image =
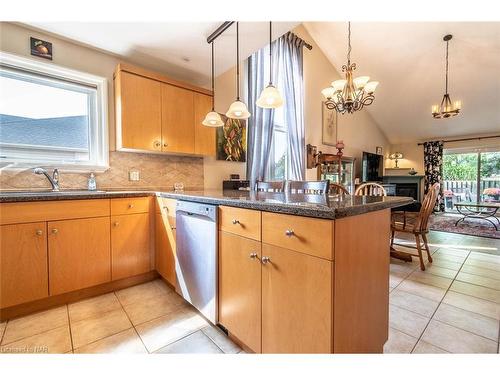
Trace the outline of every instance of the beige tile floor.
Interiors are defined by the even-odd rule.
[[[499,353],[500,320],[500,241],[476,237],[437,232],[431,232],[429,239],[434,262],[426,265],[426,271],[420,271],[417,261],[406,263],[391,259],[390,272],[390,290],[389,339],[384,348],[384,353]],[[397,241],[405,246],[411,243],[402,238]]]
[[[406,263],[392,260],[390,278],[390,322],[389,339],[384,348],[384,353],[499,353],[500,289],[500,241],[475,237],[433,232],[429,237],[434,259],[433,264],[428,264],[425,272],[419,271],[418,262]],[[160,279],[148,283],[5,322],[0,324],[0,353],[238,353],[242,350],[231,341],[217,328],[211,325]],[[404,238],[397,241],[402,244],[407,244]]]

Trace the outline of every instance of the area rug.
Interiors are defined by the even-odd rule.
[[[433,230],[454,233],[485,237],[497,239],[500,239],[500,228],[496,231],[493,225],[483,220],[470,218],[465,219],[465,221],[461,221],[456,227],[455,225],[456,221],[464,216],[458,214],[444,213],[438,213],[430,216],[430,229]]]

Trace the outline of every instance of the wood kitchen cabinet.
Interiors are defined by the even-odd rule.
[[[261,242],[228,233],[220,232],[219,243],[219,322],[235,336],[241,340],[252,350],[257,353],[261,352]]]
[[[56,221],[48,222],[49,275],[50,283],[50,295],[55,295],[96,285],[111,281],[110,233],[110,221],[109,217],[103,217]]]
[[[150,237],[150,226],[149,213],[140,213],[136,214],[111,216],[111,252],[112,280],[116,280],[145,273],[151,270]]]
[[[170,225],[167,215],[163,215],[160,213],[155,214],[155,229],[156,251],[156,268],[159,274],[173,286],[177,285],[176,284],[175,261],[175,245],[176,241],[175,236],[175,228]]]
[[[212,127],[208,127],[202,124],[203,121],[207,113],[211,111],[212,107],[212,96],[198,93],[194,93],[194,112],[195,150],[195,154],[215,156],[216,150],[216,130]]]
[[[48,296],[47,231],[47,226],[46,222],[33,223],[2,225],[0,231],[0,308],[7,307],[43,298]]]
[[[333,295],[332,291],[333,269],[333,263],[327,260],[266,244],[262,244],[262,256],[270,259],[262,265],[262,353],[330,353],[332,349],[332,319]]]
[[[124,71],[115,77],[116,114],[117,130],[117,148],[148,150],[149,151],[161,151],[162,125],[162,114],[161,85],[158,81]]]
[[[208,90],[178,81],[160,74],[126,64],[119,64],[114,73],[116,118],[117,127],[116,132],[117,150],[134,151],[181,153],[195,155],[215,155],[215,129],[206,127],[201,124],[204,117],[211,109],[212,92]]]

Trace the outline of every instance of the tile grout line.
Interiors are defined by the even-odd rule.
[[[229,354],[225,352],[210,336],[203,331],[203,328],[199,330],[203,333],[201,334],[203,334],[211,340],[219,349],[224,354]],[[217,329],[219,328],[215,327],[213,328]]]
[[[70,305],[66,304],[67,315],[68,319],[68,323],[70,336],[71,348],[72,353],[74,353],[74,347],[72,333],[71,325],[71,321],[69,311],[69,306]]]
[[[2,344],[3,340],[4,337],[7,329],[7,326],[10,320],[8,318],[5,322],[5,326],[3,330],[2,334],[0,338],[0,345]]]
[[[418,338],[407,333],[402,331],[399,329],[393,327],[389,327],[401,333],[416,339],[416,342],[410,353],[400,353],[403,354],[414,354],[413,352],[416,346],[421,340]],[[452,353],[445,349],[440,347],[439,346],[434,344],[428,343],[428,344],[432,345],[446,352],[447,353],[452,354]],[[428,342],[424,341],[425,342],[427,343]]]
[[[429,320],[424,328],[417,341],[410,353],[413,353],[418,343],[421,339],[432,320],[437,311],[443,302],[452,285],[456,278],[456,277],[462,268],[468,258],[470,254],[470,250],[468,254],[469,255],[467,255],[454,278],[446,290],[446,291],[442,298],[438,304],[438,305],[429,319]],[[454,327],[457,328],[459,327]]]
[[[139,338],[142,344],[148,353],[149,354],[151,353],[145,344],[142,338],[139,334],[135,326],[131,320],[123,305],[115,291],[113,293],[117,299],[120,305],[122,310],[125,314],[136,334]],[[120,331],[122,332],[126,331],[124,330],[125,331]],[[128,327],[127,330],[129,329]]]

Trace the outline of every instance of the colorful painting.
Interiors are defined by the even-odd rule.
[[[221,160],[239,162],[246,162],[246,120],[232,119],[222,115],[221,116],[225,126],[217,128],[216,137],[217,146],[216,155],[217,160]]]
[[[324,102],[322,102],[322,143],[325,145],[335,146],[337,139],[337,110],[329,110],[326,106]]]

